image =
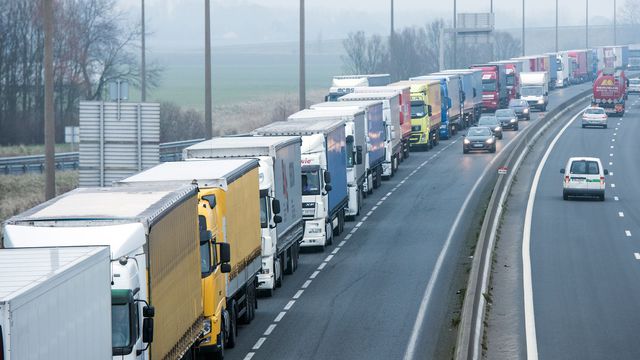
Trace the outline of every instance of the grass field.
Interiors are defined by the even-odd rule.
[[[0,157],[22,156],[44,154],[44,145],[16,145],[12,146],[0,146]],[[77,151],[77,145],[73,148],[72,144],[55,144],[55,152],[58,153],[70,152]]]

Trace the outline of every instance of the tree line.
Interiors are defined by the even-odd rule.
[[[114,0],[54,0],[54,32],[53,36],[54,80],[54,99],[56,134],[56,142],[64,141],[64,126],[78,125],[78,101],[83,100],[100,100],[109,82],[117,78],[126,80],[134,86],[139,85],[140,69],[137,54],[140,35],[139,27],[131,24],[116,7]],[[44,40],[41,0],[16,0],[12,1],[0,1],[0,145],[11,144],[31,144],[43,142],[44,81],[43,62]],[[159,78],[160,71],[158,67],[152,66],[147,69],[147,83],[155,87]]]

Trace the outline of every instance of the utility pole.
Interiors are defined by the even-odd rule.
[[[52,50],[53,34],[53,0],[43,0],[44,22],[44,78],[45,86],[44,91],[45,95],[44,104],[44,123],[45,157],[45,199],[48,200],[55,197],[55,151],[54,147],[55,139],[55,131],[53,81],[53,54]]]
[[[558,17],[559,16],[558,9],[558,0],[556,0],[556,4],[555,2],[556,7],[555,10],[556,10],[555,23],[555,51],[557,54],[559,50],[558,31],[559,20]]]
[[[209,139],[213,137],[212,126],[212,99],[211,76],[211,50],[210,27],[210,0],[205,0],[205,129],[206,138]]]
[[[141,102],[146,102],[146,50],[145,39],[146,35],[145,30],[145,0],[141,0],[141,32],[142,30],[141,37]]]
[[[525,0],[522,0],[522,56],[524,56],[526,55],[525,50]]]
[[[589,47],[589,12],[588,8],[589,2],[588,0],[585,0],[586,8],[586,24],[585,28],[586,36],[586,47],[584,48],[588,49]]]
[[[617,2],[618,1],[614,0],[613,19],[613,33],[614,45],[617,45]]]
[[[454,0],[453,3],[453,68],[456,69],[457,67],[457,0]],[[441,47],[445,46],[444,45],[443,39],[444,35],[443,33],[440,37],[440,47]],[[443,67],[443,62],[441,62],[441,67]]]
[[[299,29],[299,48],[300,46],[299,53],[299,109],[302,110],[306,108],[306,95],[305,72],[305,19],[304,0],[300,0],[300,13],[299,18],[300,22]]]
[[[390,65],[390,70],[392,73],[393,65],[393,57],[394,33],[394,0],[390,0],[390,27],[389,48]]]

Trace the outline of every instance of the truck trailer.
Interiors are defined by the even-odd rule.
[[[114,316],[111,326],[113,334],[124,332],[129,336],[122,338],[112,337],[113,359],[178,359],[193,352],[206,329],[203,314],[199,241],[197,229],[197,188],[193,186],[146,186],[140,187],[80,188],[59,196],[10,219],[5,223],[3,244],[5,248],[54,246],[109,246],[111,263],[110,275],[112,312]]]
[[[344,230],[345,210],[348,204],[348,197],[346,169],[347,158],[345,128],[345,121],[340,119],[310,121],[303,118],[299,111],[298,115],[285,122],[275,122],[254,130],[251,134],[259,136],[302,136],[301,156],[302,174],[301,178],[302,192],[302,211],[305,222],[305,230],[301,246],[308,247],[319,247],[323,249],[332,243],[333,237],[339,235]],[[302,110],[308,114],[316,110]]]
[[[262,269],[258,276],[258,289],[271,296],[276,287],[282,286],[283,274],[292,274],[297,266],[300,242],[303,236],[302,199],[302,190],[299,179],[301,178],[300,151],[301,141],[300,137],[266,137],[237,136],[233,137],[219,137],[204,141],[186,148],[183,152],[183,158],[187,160],[198,159],[259,159],[260,220],[262,243]]]
[[[0,359],[7,360],[42,359],[56,360],[83,359],[110,360],[112,356],[112,322],[128,312],[126,305],[111,304],[111,265],[108,247],[54,247],[7,249],[0,250]],[[113,344],[120,344],[130,340],[125,327],[113,327]],[[39,240],[44,245],[46,241]]]
[[[329,93],[325,98],[325,101],[337,101],[338,98],[346,94],[353,92],[354,88],[359,87],[364,87],[387,86],[391,81],[390,74],[362,74],[360,75],[346,75],[334,76],[332,80],[332,84],[330,88]]]
[[[454,73],[460,75],[462,80],[463,91],[465,95],[465,99],[463,108],[466,125],[468,127],[476,123],[480,116],[482,108],[482,71],[478,69],[453,69],[444,71],[441,73]]]
[[[622,116],[624,115],[627,95],[627,81],[624,71],[607,68],[598,72],[598,76],[593,84],[592,105],[604,108],[606,113],[611,116],[613,115]]]

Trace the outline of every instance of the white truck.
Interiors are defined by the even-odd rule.
[[[556,87],[559,88],[566,87],[575,82],[572,76],[573,72],[571,59],[569,56],[568,52],[564,51],[562,52],[558,52],[556,56],[557,68],[557,72]]]
[[[521,84],[521,99],[526,100],[529,104],[531,108],[536,108],[545,112],[548,104],[548,76],[547,72],[523,72],[520,74]]]
[[[334,76],[332,80],[332,84],[330,88],[329,93],[325,98],[325,101],[337,101],[338,98],[346,94],[353,92],[354,88],[359,87],[366,87],[385,86],[391,84],[391,79],[390,74],[365,74],[360,75],[346,75]]]
[[[346,148],[345,121],[340,119],[311,121],[299,118],[295,113],[287,122],[275,122],[255,130],[251,133],[258,136],[302,136],[301,156],[302,174],[301,178],[302,192],[302,211],[305,222],[305,230],[301,246],[324,248],[332,243],[333,237],[339,235],[344,230],[345,212],[348,202],[346,167]],[[303,110],[303,112],[313,112],[313,110]]]
[[[119,188],[80,188],[66,193],[7,220],[4,226],[3,247],[8,248],[55,246],[109,246],[111,263],[109,283],[112,292],[104,294],[112,305],[112,360],[166,359],[178,359],[193,350],[204,331],[199,244],[197,229],[197,188],[193,186],[180,187],[172,186],[146,186]],[[83,304],[75,309],[85,311],[90,304],[83,300]],[[84,293],[89,283],[75,291]],[[84,329],[95,337],[92,326]],[[39,339],[29,338],[34,347]]]
[[[301,138],[297,136],[269,137],[236,136],[238,137],[218,137],[195,144],[183,150],[183,159],[187,160],[216,158],[217,159],[251,158],[259,160],[259,175],[262,248],[261,259],[262,267],[258,277],[258,289],[271,295],[275,288],[281,286],[284,274],[293,274],[298,261],[299,247],[303,235],[302,198],[300,152]]]
[[[400,92],[394,91],[388,92],[377,92],[363,93],[361,92],[348,94],[340,98],[338,102],[369,101],[381,101],[383,106],[383,117],[385,125],[385,159],[382,165],[382,178],[389,179],[394,176],[398,168],[403,155],[402,132],[400,121],[401,110],[400,103]]]
[[[112,334],[111,319],[119,317],[119,308],[114,305],[112,315],[110,259],[108,247],[57,247],[49,248],[0,249],[0,359],[7,360],[40,359],[56,360],[79,359],[93,359],[104,360],[111,359]],[[118,335],[114,330],[114,338]]]

